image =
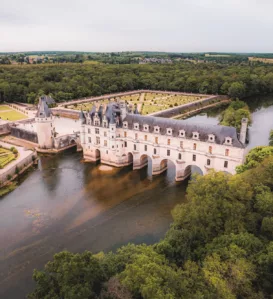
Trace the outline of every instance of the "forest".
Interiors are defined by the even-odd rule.
[[[139,245],[129,244],[120,248],[115,252],[93,254],[88,251],[76,254],[65,251],[55,254],[54,259],[47,263],[43,271],[34,271],[33,278],[36,283],[36,287],[33,293],[29,294],[28,299],[57,299],[61,298],[80,299],[194,299],[238,299],[242,298],[257,299],[263,299],[272,298],[273,286],[273,146],[263,146],[252,149],[249,153],[244,164],[238,168],[238,173],[233,176],[213,171],[204,176],[196,175],[188,184],[186,202],[175,207],[172,213],[173,222],[169,230],[161,241],[153,245]]]
[[[30,103],[35,103],[39,95],[44,94],[51,94],[57,102],[66,101],[85,97],[117,92],[141,89],[148,89],[165,90],[185,92],[215,94],[227,94],[233,98],[237,98],[241,99],[248,96],[266,94],[273,92],[273,64],[265,64],[257,62],[252,64],[247,62],[235,63],[219,63],[211,62],[195,64],[191,62],[182,61],[176,64],[104,64],[100,63],[94,64],[67,63],[63,64],[9,65],[0,65],[0,101],[12,102],[16,101]]]

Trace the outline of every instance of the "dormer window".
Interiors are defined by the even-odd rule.
[[[199,140],[199,133],[197,132],[193,132],[192,134],[192,138],[196,140]]]
[[[148,132],[149,130],[149,126],[148,125],[144,125],[143,128],[144,131]]]
[[[185,131],[184,130],[180,130],[179,133],[179,137],[185,137]]]
[[[138,123],[134,123],[134,128],[135,130],[139,130],[139,124]]]
[[[167,135],[172,135],[172,129],[171,128],[168,128],[166,129]]]
[[[107,120],[103,121],[103,127],[107,127],[107,121],[105,121]]]
[[[232,138],[230,137],[226,137],[225,140],[224,144],[228,145],[232,145]]]
[[[94,123],[95,126],[99,126],[99,120],[95,120]]]
[[[123,122],[123,128],[128,128],[128,123],[127,122]]]
[[[215,142],[215,135],[211,134],[209,134],[208,137],[208,141],[211,142]]]
[[[160,131],[160,127],[159,126],[155,126],[154,129],[154,133],[159,133]]]

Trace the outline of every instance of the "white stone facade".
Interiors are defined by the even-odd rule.
[[[163,119],[154,117],[138,116],[139,121],[132,122],[132,117],[128,114],[124,115],[122,108],[120,112],[114,109],[115,113],[110,117],[99,115],[95,112],[86,114],[81,129],[81,142],[83,149],[83,154],[85,159],[91,161],[100,161],[105,164],[120,167],[133,164],[133,169],[139,169],[146,166],[150,156],[152,163],[152,171],[153,175],[159,174],[167,169],[167,161],[170,160],[175,164],[176,170],[176,181],[184,180],[190,174],[192,165],[198,166],[202,171],[204,175],[211,169],[235,174],[235,167],[243,163],[244,153],[244,147],[238,140],[233,128],[230,127],[231,137],[226,132],[224,137],[219,139],[220,130],[228,131],[229,127],[212,128],[211,134],[206,125],[206,133],[195,131],[189,132],[189,125],[184,131],[183,128],[185,121]],[[168,129],[168,123],[172,124]],[[164,124],[164,130],[160,124]],[[181,130],[177,131],[180,125]],[[218,134],[214,134],[215,129]]]

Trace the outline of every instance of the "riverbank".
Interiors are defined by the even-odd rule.
[[[168,167],[168,171],[160,176],[152,177],[150,165],[145,169],[134,171],[129,167],[106,171],[102,170],[99,165],[88,163],[82,163],[82,154],[68,152],[53,156],[47,155],[40,156],[37,169],[26,175],[18,184],[16,189],[11,193],[4,196],[0,203],[0,263],[1,267],[0,284],[0,297],[7,299],[20,299],[33,290],[32,272],[34,268],[42,269],[47,261],[51,260],[54,254],[65,249],[74,252],[82,252],[87,249],[95,253],[102,251],[108,252],[128,243],[142,244],[140,243],[153,244],[163,238],[172,221],[171,211],[176,205],[184,202],[187,181],[178,183],[174,181],[175,172],[173,166]],[[250,141],[248,148],[268,144],[269,131],[273,126],[273,106],[264,106],[260,104],[257,108],[252,109],[252,125],[250,129]],[[219,122],[218,117],[222,107],[215,107],[200,114],[188,118],[187,122],[197,122],[215,124]]]

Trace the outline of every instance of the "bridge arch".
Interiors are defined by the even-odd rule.
[[[172,181],[176,180],[177,174],[177,163],[171,159],[165,158],[164,158],[160,161],[159,165],[159,169],[160,169],[159,173],[165,172],[165,173],[167,180],[171,182]]]
[[[99,149],[96,149],[95,152],[95,161],[100,161],[101,157],[101,153]]]
[[[197,165],[192,165],[191,164],[187,165],[184,169],[184,173],[183,175],[184,179],[192,175],[192,174],[196,174],[203,175],[205,174],[205,172],[202,168]]]

